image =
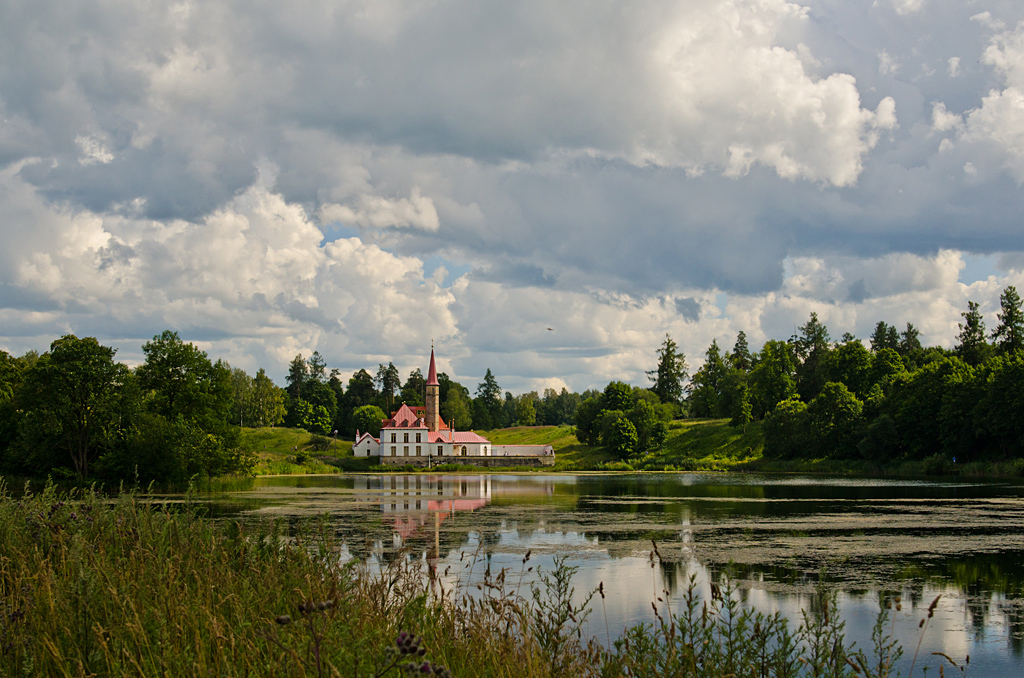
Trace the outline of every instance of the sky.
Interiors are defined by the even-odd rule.
[[[712,339],[728,350],[742,330],[755,350],[767,339],[786,339],[815,311],[836,339],[847,331],[865,340],[878,321],[918,327],[925,344],[952,347],[968,300],[977,301],[991,330],[1006,285],[1024,286],[1024,2],[1005,0],[629,0],[332,0],[160,2],[137,0],[0,0],[0,348],[18,356],[68,333],[97,337],[129,365],[142,361],[141,344],[166,329],[251,373],[262,367],[281,384],[290,359],[316,350],[343,375],[391,361],[404,374],[426,367],[432,341],[440,369],[474,390],[488,367],[507,391],[600,388],[613,379],[644,386],[667,333],[696,368]]]

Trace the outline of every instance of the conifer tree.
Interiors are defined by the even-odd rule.
[[[1000,298],[1001,309],[998,315],[999,323],[991,335],[1002,354],[1011,353],[1024,348],[1024,312],[1022,312],[1022,301],[1014,286],[1010,285],[1004,290]]]
[[[966,322],[959,323],[960,332],[958,336],[958,344],[955,349],[956,353],[967,363],[976,366],[982,363],[988,356],[990,349],[985,337],[985,327],[983,317],[979,309],[979,303],[972,301],[968,301],[968,311],[960,313]]]
[[[651,390],[658,395],[662,403],[681,403],[683,392],[683,385],[688,375],[688,368],[684,353],[679,350],[676,344],[667,333],[661,348],[657,352],[659,358],[657,369],[647,372],[648,377],[653,383]]]

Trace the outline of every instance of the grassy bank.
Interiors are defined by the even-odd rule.
[[[241,447],[257,454],[258,462],[254,471],[256,475],[325,474],[336,473],[340,470],[358,471],[369,469],[366,463],[353,457],[351,441],[313,435],[304,430],[280,427],[265,427],[261,428],[242,428]]]
[[[14,500],[0,491],[0,676],[348,676],[448,675],[521,678],[575,676],[851,676],[851,666],[864,676],[887,676],[900,651],[881,634],[870,659],[846,644],[829,595],[821,595],[801,622],[741,610],[727,586],[713,586],[711,599],[701,601],[692,586],[677,616],[656,603],[651,625],[632,628],[616,642],[603,645],[581,633],[588,614],[602,615],[603,584],[583,607],[572,602],[573,568],[558,563],[529,591],[505,584],[505,572],[495,574],[470,596],[468,583],[442,588],[418,559],[401,559],[381,574],[353,565],[339,566],[333,532],[326,522],[309,522],[284,535],[276,522],[249,528],[233,521],[213,522],[187,506],[170,511],[129,493],[109,502],[93,494],[59,496],[54,490]]]
[[[744,429],[727,425],[729,420],[680,420],[670,422],[668,436],[662,448],[643,457],[626,462],[619,460],[605,448],[580,444],[575,436],[573,427],[523,427],[480,432],[495,444],[552,444],[557,454],[553,471],[628,471],[632,470],[659,471],[726,471],[742,465],[748,465],[760,459],[763,447],[760,422],[754,422]]]

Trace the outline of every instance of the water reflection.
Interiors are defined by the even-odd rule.
[[[822,579],[835,589],[852,637],[865,644],[882,601],[900,595],[902,603],[894,628],[906,647],[916,646],[921,612],[941,593],[940,605],[921,652],[942,651],[959,659],[971,654],[971,675],[1016,674],[1024,667],[1024,490],[1016,483],[894,481],[777,477],[763,475],[529,476],[419,474],[263,480],[253,492],[233,496],[235,501],[263,504],[245,515],[288,517],[328,513],[348,555],[383,566],[397,558],[420,559],[447,573],[447,586],[470,586],[473,578],[505,569],[531,581],[522,560],[531,551],[530,567],[551,568],[557,555],[580,568],[575,585],[580,593],[604,583],[612,630],[652,620],[650,604],[660,598],[676,605],[692,580],[705,589],[728,573],[743,604],[795,618],[812,602]],[[655,541],[661,558],[650,559]],[[603,619],[595,635],[605,635]]]

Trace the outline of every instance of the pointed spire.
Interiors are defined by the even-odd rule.
[[[439,385],[437,378],[437,374],[433,347],[432,346],[426,386]]]

